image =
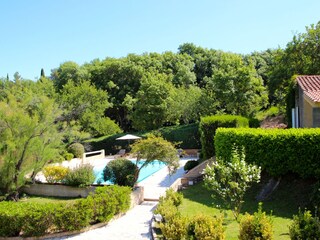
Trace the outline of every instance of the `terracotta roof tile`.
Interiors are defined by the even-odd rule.
[[[315,102],[320,102],[320,75],[303,75],[297,77],[297,81],[299,85],[303,91],[305,95]]]

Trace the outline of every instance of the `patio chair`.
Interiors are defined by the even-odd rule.
[[[118,153],[117,152],[116,157],[121,157],[125,156],[126,152],[126,150],[124,149],[120,149]]]

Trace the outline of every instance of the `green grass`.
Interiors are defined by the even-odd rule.
[[[311,189],[311,184],[309,184],[304,181],[297,181],[292,177],[285,177],[281,182],[277,190],[273,194],[271,198],[267,201],[263,202],[263,210],[269,215],[272,211],[272,216],[274,235],[274,239],[281,240],[289,239],[288,227],[291,223],[292,216],[298,213],[299,206],[303,208],[309,203],[309,196]],[[239,232],[239,224],[233,219],[232,211],[218,206],[222,206],[222,201],[218,199],[214,199],[211,197],[212,193],[205,188],[203,183],[199,183],[182,191],[184,198],[182,205],[179,207],[179,211],[186,216],[192,216],[200,213],[210,215],[223,215],[226,229],[225,233],[226,235],[226,239],[237,239]],[[241,213],[247,212],[251,214],[258,210],[258,203],[255,199],[255,197],[261,189],[263,182],[262,183],[256,184],[248,191],[245,197],[244,202]]]
[[[32,196],[28,196],[20,199],[19,202],[23,202],[38,203],[44,203],[42,204],[49,203],[66,203],[75,201],[78,198],[62,198],[48,197]]]

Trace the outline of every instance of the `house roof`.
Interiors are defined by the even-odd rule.
[[[320,102],[320,75],[303,75],[297,77],[297,81],[299,85],[303,91],[305,95],[315,102]]]

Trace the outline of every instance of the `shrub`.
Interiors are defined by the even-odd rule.
[[[71,153],[66,152],[66,153],[63,154],[63,157],[66,158],[64,159],[68,161],[73,159],[74,157],[75,156]]]
[[[79,187],[83,187],[91,185],[95,180],[95,174],[94,176],[93,166],[92,166],[89,164],[83,164],[69,171],[64,180],[64,183],[67,185]]]
[[[0,235],[2,237],[11,237],[18,236],[21,234],[26,237],[31,236],[39,236],[43,235],[53,228],[54,224],[54,220],[55,204],[42,204],[28,203],[6,202],[1,202],[0,207],[0,224],[1,222]]]
[[[171,200],[174,206],[178,207],[182,203],[183,197],[182,193],[177,192],[175,191],[171,188],[169,188],[166,192],[164,197],[160,197],[159,202],[168,201],[168,200],[170,201]]]
[[[93,218],[94,222],[108,222],[115,214],[122,213],[129,209],[130,205],[130,196],[131,190],[127,187],[122,187],[114,185],[115,186],[110,186],[100,187],[96,188],[95,193],[90,195],[86,200],[92,203],[93,209]]]
[[[110,181],[121,186],[133,186],[135,182],[134,183],[134,178],[135,172],[137,168],[135,164],[129,160],[123,158],[119,158],[109,162],[103,171],[103,177],[104,181]]]
[[[299,213],[293,217],[293,222],[289,227],[289,231],[290,239],[296,240],[305,239],[320,239],[320,225],[319,218],[317,217],[312,217],[310,211],[306,211],[306,210],[302,213],[299,209]]]
[[[89,225],[93,218],[93,206],[91,201],[87,201],[84,199],[80,199],[75,202],[75,203],[63,205],[61,204],[59,208],[56,209],[55,216],[55,223],[58,228],[59,229],[63,231],[70,231],[79,230]]]
[[[247,213],[243,216],[240,222],[240,231],[239,240],[248,240],[252,239],[257,240],[269,240],[273,239],[273,234],[271,218],[267,217],[265,212],[262,212],[262,204],[259,204],[258,212],[256,212],[252,215],[251,215]]]
[[[63,180],[69,172],[70,171],[68,168],[61,166],[47,166],[43,168],[43,173],[45,177],[47,182],[50,183],[55,183],[63,181]]]
[[[233,127],[249,127],[249,120],[246,118],[239,116],[226,115],[222,115],[220,116],[214,116],[202,117],[200,121],[199,130],[201,135],[200,140],[201,138],[202,151],[204,159],[210,159],[208,158],[215,156],[214,139],[217,128],[222,127],[228,128]]]
[[[24,218],[26,214],[26,212],[22,205],[20,205],[15,202],[1,202],[0,205],[0,221],[1,225],[0,230],[0,237],[12,237],[19,236],[21,230],[24,222]]]
[[[71,144],[68,148],[68,151],[73,154],[76,158],[82,158],[85,151],[84,146],[80,143],[75,143]]]
[[[225,129],[221,128],[216,131],[215,141],[216,157],[226,159],[230,158],[233,147],[240,148],[244,148],[246,155],[245,160],[249,163],[254,163],[260,166],[273,176],[280,176],[290,172],[296,173],[303,177],[316,177],[320,176],[320,161],[318,161],[320,153],[320,129],[233,129]]]
[[[186,218],[179,215],[175,215],[170,221],[164,223],[160,223],[160,228],[165,239],[176,240],[182,240],[187,238],[187,222],[188,222]]]
[[[95,194],[91,195],[85,199],[79,199],[74,202],[65,204],[57,203],[49,203],[44,204],[40,203],[0,202],[0,237],[11,237],[22,236],[27,237],[36,236],[40,236],[50,232],[70,231],[79,230],[95,222],[102,222],[109,221],[115,214],[124,212],[130,208],[130,197],[131,189],[128,187],[111,186],[109,187],[105,187],[97,188]]]
[[[47,233],[51,230],[54,225],[54,215],[56,208],[56,204],[38,204],[32,203],[34,204],[28,204],[28,207],[23,209],[27,212],[24,218],[24,224],[22,228],[23,237],[24,236],[28,237],[33,236],[41,236]]]
[[[189,160],[184,166],[184,170],[187,171],[191,170],[192,169],[198,165],[199,165],[199,161],[193,160]]]
[[[203,215],[199,215],[192,218],[188,226],[188,237],[191,239],[204,240],[208,239],[213,240],[221,240],[225,239],[223,224],[223,219],[221,218],[215,218],[208,216]]]

